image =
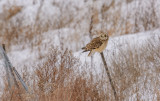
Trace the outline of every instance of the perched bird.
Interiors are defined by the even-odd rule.
[[[91,52],[87,55],[90,56],[96,52],[99,52],[100,53],[106,48],[109,38],[108,34],[104,33],[103,34],[102,31],[100,36],[95,38],[89,43],[84,47],[81,49],[85,50],[82,52],[84,52],[90,51]]]

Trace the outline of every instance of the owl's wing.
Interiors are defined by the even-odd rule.
[[[91,41],[91,42],[86,45],[86,50],[90,50],[99,48],[103,43],[100,39],[99,37],[95,38]]]

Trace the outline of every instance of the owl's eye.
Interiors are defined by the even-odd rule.
[[[106,35],[103,36],[106,37]]]

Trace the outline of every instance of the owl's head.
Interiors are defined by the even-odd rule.
[[[100,38],[100,39],[106,41],[104,40],[108,40],[109,37],[108,34],[104,33],[101,33]]]

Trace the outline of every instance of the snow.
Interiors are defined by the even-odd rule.
[[[83,51],[79,48],[82,47],[90,41],[90,37],[85,34],[89,34],[83,30],[87,30],[88,26],[87,26],[89,21],[85,19],[78,25],[84,25],[79,27],[81,28],[75,29],[73,26],[77,23],[73,23],[69,25],[73,27],[64,27],[60,29],[53,29],[43,33],[42,35],[38,35],[31,41],[36,42],[40,36],[41,42],[42,40],[40,47],[39,46],[35,47],[30,47],[22,49],[23,45],[15,45],[11,47],[11,51],[7,53],[11,62],[18,70],[19,71],[23,69],[23,66],[27,65],[31,65],[29,70],[33,71],[32,66],[32,65],[36,65],[40,62],[39,59],[39,54],[42,54],[44,56],[47,54],[52,45],[57,46],[61,45],[61,42],[64,42],[65,44],[64,48],[68,48],[73,51],[74,56],[79,59],[82,65],[84,65],[88,62],[88,68],[93,71],[94,75],[99,75],[103,73],[104,71],[103,64],[101,60],[101,57],[99,53],[95,53],[93,56],[93,63],[95,64],[92,68],[91,65],[91,57],[88,57],[88,52],[84,53],[81,52]],[[64,8],[69,5],[70,5],[70,9],[73,13],[74,17],[74,20],[78,20],[83,18],[85,16],[89,17],[89,14],[87,15],[89,7],[93,6],[99,10],[100,10],[102,5],[104,4],[105,0],[100,1],[96,1],[94,2],[90,0],[87,3],[83,0],[54,0],[54,2],[51,1],[53,0],[44,0],[44,4],[43,4],[41,12],[40,11],[41,20],[45,22],[49,19],[53,19],[53,21],[54,21],[64,14],[61,14],[61,8],[53,5],[58,3],[60,5],[64,4],[63,6]],[[129,35],[117,36],[110,36],[110,37],[106,50],[104,50],[104,53],[106,60],[110,60],[112,56],[111,56],[113,53],[118,54],[119,52],[119,48],[125,49],[130,48],[135,48],[136,45],[138,49],[139,48],[143,46],[149,42],[150,40],[154,42],[155,47],[158,46],[159,42],[160,34],[159,35],[160,29],[156,29],[152,30],[138,33],[130,33]],[[36,1],[35,0],[36,4],[33,4],[34,0],[1,0],[0,3],[0,13],[3,12],[3,5],[7,5],[8,1],[10,6],[15,4],[19,6],[23,6],[23,10],[17,15],[14,17],[24,17],[23,24],[25,26],[34,24],[35,19],[40,5],[40,1]],[[141,101],[146,99],[152,101],[150,100],[156,99],[156,98],[153,92],[153,87],[150,83],[150,81],[147,81],[149,85],[147,85],[145,92],[142,87],[141,89],[140,87],[140,96],[143,96],[142,97]],[[136,0],[132,2],[126,7],[124,3],[124,5],[121,9],[121,13],[124,13],[123,18],[126,18],[129,12],[133,12],[131,16],[137,11],[133,10],[134,8],[135,10],[135,5],[139,5],[138,4],[137,0]],[[131,101],[137,100],[136,99],[137,95],[135,94],[131,94],[131,96],[125,99]],[[79,35],[77,39],[73,42],[72,43],[72,38],[75,34]],[[0,73],[1,77],[4,76],[4,68],[3,70],[2,68]],[[149,2],[145,2],[142,6],[146,6]],[[75,41],[82,42],[78,44],[78,45],[74,43]],[[111,63],[107,62],[108,66],[111,67]],[[80,67],[81,72],[82,70],[87,68]],[[76,12],[75,9],[80,9],[79,12]],[[2,67],[2,61],[0,61],[0,67]],[[156,8],[157,13],[158,12],[160,8]],[[108,5],[111,2],[107,2]],[[117,7],[113,10],[118,9]],[[142,79],[146,77],[141,77]],[[133,20],[130,21],[133,23]],[[123,12],[127,10],[127,12]],[[138,86],[141,87],[141,85]],[[51,22],[54,23],[56,22]],[[77,47],[76,49],[74,48]],[[150,72],[152,71],[147,71]],[[135,86],[137,85],[136,83]]]
[[[109,55],[116,51],[117,52],[118,52],[118,48],[122,48],[124,49],[129,47],[127,47],[128,45],[132,48],[134,48],[135,45],[136,47],[138,43],[138,47],[141,47],[147,43],[150,39],[151,38],[155,37],[156,40],[156,37],[158,42],[158,37],[160,37],[159,31],[160,31],[160,30],[154,30],[154,31],[143,32],[134,34],[121,36],[117,37],[110,37],[106,50],[105,49],[104,54],[108,61],[108,58],[109,60],[111,56]],[[80,59],[82,64],[85,64],[86,62],[90,63],[91,61],[91,57],[88,57],[88,52],[82,53],[82,50],[79,51],[74,53],[74,56]],[[102,72],[102,70],[99,70],[101,69],[96,67],[101,67],[100,65],[102,64],[100,55],[99,53],[95,53],[93,57],[94,61],[92,62],[96,64],[95,68],[98,74]]]

